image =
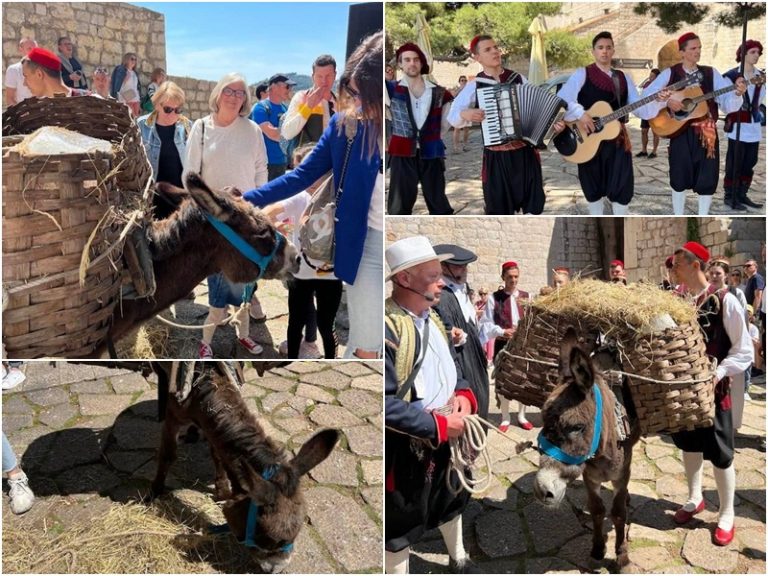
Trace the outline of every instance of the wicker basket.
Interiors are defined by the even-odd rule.
[[[92,354],[106,336],[120,292],[124,265],[121,258],[124,241],[119,236],[129,212],[137,214],[139,223],[150,214],[149,180],[151,171],[139,134],[124,105],[91,97],[30,99],[8,109],[3,117],[3,291],[8,300],[3,316],[3,339],[10,358],[65,357],[76,358]],[[8,134],[28,134],[43,126],[58,126],[112,142],[114,153],[63,154],[46,157],[25,156],[9,148],[21,140]],[[86,245],[89,267],[81,265]]]
[[[711,381],[713,374],[711,363],[707,356],[703,334],[697,322],[646,335],[627,330],[613,334],[622,352],[622,371],[648,378],[654,382],[629,377],[628,383],[643,435],[663,432],[668,433],[712,425],[714,414],[714,388]],[[529,308],[525,320],[519,327],[515,335],[498,355],[496,362],[496,387],[501,396],[540,408],[558,383],[558,368],[525,359],[538,360],[558,364],[560,352],[560,340],[569,327],[573,327],[579,336],[593,341],[599,330],[588,317],[578,319]],[[702,382],[690,383],[694,379]]]

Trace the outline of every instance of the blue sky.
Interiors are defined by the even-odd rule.
[[[295,72],[310,75],[312,62],[318,54],[329,53],[334,56],[340,73],[345,59],[349,2],[130,2],[165,15],[167,70],[169,74],[216,81],[228,72],[242,72],[250,84],[276,73]]]

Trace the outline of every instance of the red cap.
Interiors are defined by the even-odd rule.
[[[37,47],[33,49],[27,54],[27,58],[31,61],[50,70],[59,71],[61,70],[61,60],[52,52],[43,48]]]
[[[410,42],[408,42],[399,47],[396,52],[396,58],[399,62],[400,56],[403,52],[410,51],[417,53],[420,59],[422,65],[421,67],[420,74],[424,75],[429,73],[429,66],[425,55],[421,48],[417,44]]]
[[[570,274],[570,272],[569,268],[565,267],[557,267],[553,269],[553,272],[558,273]]]
[[[742,55],[754,48],[759,48],[760,54],[761,56],[763,53],[763,46],[759,41],[750,39],[745,42],[743,46],[737,49],[736,58],[736,62],[741,62]]]
[[[687,32],[678,38],[678,46],[680,50],[683,50],[684,45],[690,40],[698,38],[696,34],[692,32]]]
[[[682,249],[688,251],[701,260],[705,262],[708,262],[710,258],[709,250],[699,243],[694,241],[690,241],[685,243],[682,247]]]
[[[673,261],[674,257],[671,255],[667,257],[667,258],[665,261],[665,267],[669,269],[672,269],[673,267]]]
[[[619,266],[623,268],[624,268],[624,265],[623,261],[616,259],[610,262],[610,264],[611,267]]]
[[[519,268],[518,264],[514,261],[508,261],[502,264],[502,273],[503,273],[507,270],[513,268]]]
[[[470,42],[469,46],[470,52],[474,53],[476,45],[477,45],[480,40],[481,35],[476,35]]]

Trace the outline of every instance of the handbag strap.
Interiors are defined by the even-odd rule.
[[[203,176],[203,165],[204,145],[205,123],[205,117],[201,121],[201,141],[200,162],[200,166],[199,175],[201,179]]]
[[[347,169],[350,154],[355,135],[355,134],[347,137],[347,143],[344,160],[338,186],[335,197],[335,203],[338,207],[343,191],[343,187]]]
[[[417,376],[428,350],[430,318],[428,316],[425,325],[424,334],[422,342],[422,346],[423,352],[418,360],[414,365],[410,374],[396,394],[397,399],[402,400],[411,389]]]

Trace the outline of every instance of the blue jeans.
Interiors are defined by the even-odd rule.
[[[223,273],[220,272],[208,277],[208,298],[209,306],[216,308],[225,308],[229,305],[238,306],[242,303],[243,297],[244,283],[233,283],[226,278]]]
[[[364,246],[364,250],[355,281],[353,285],[346,285],[348,311],[350,328],[348,340],[344,358],[357,358],[354,354],[356,349],[382,354],[383,337],[383,232],[369,227]]]
[[[4,432],[2,434],[2,470],[4,474],[15,469],[18,465],[17,458]]]

